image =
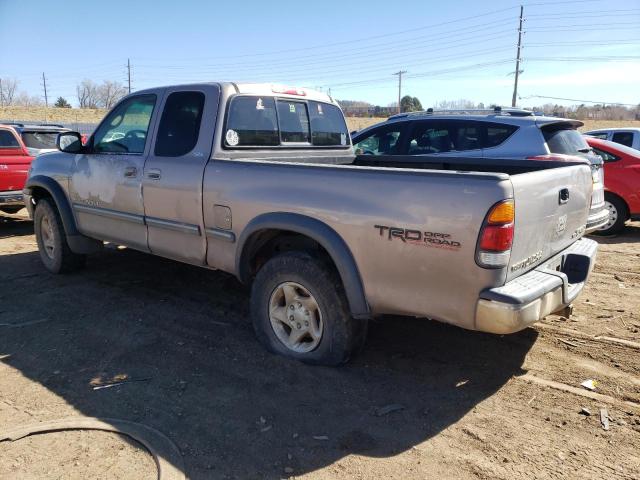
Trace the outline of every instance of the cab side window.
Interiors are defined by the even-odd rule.
[[[20,146],[19,143],[15,137],[10,131],[6,130],[0,130],[0,148],[17,148]]]
[[[633,133],[631,132],[615,132],[612,137],[612,141],[629,147],[632,147],[633,143]]]
[[[116,107],[96,130],[93,141],[93,153],[140,154],[144,152],[150,121],[156,101],[156,95],[140,95],[126,100]]]
[[[184,155],[192,151],[197,144],[205,100],[204,92],[174,92],[169,95],[165,104],[158,131],[154,152],[156,156],[167,157],[175,157]]]
[[[356,155],[390,155],[399,154],[399,140],[401,133],[402,125],[398,124],[393,126],[377,129],[369,135],[354,145]]]

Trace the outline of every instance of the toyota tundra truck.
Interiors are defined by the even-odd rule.
[[[468,329],[501,334],[516,332],[554,312],[567,311],[587,280],[595,262],[597,243],[584,237],[594,180],[587,160],[539,161],[453,157],[444,158],[355,155],[345,120],[337,102],[328,95],[310,90],[268,84],[206,83],[149,89],[128,95],[110,111],[84,146],[77,132],[60,133],[57,140],[59,151],[40,155],[32,164],[23,194],[33,222],[43,267],[54,273],[72,272],[84,266],[85,258],[108,242],[209,269],[227,271],[251,287],[251,317],[257,337],[270,351],[312,364],[335,365],[345,362],[363,346],[369,318],[390,314],[434,319]]]

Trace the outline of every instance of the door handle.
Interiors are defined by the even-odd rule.
[[[159,169],[149,169],[147,173],[147,177],[148,179],[157,180],[161,178],[161,170]]]
[[[126,167],[124,170],[124,176],[128,178],[135,177],[137,176],[137,168],[135,167]]]
[[[568,202],[570,195],[569,190],[568,188],[564,188],[559,191],[559,202],[560,204],[564,204]]]

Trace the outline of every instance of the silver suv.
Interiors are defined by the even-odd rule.
[[[434,156],[445,159],[459,157],[485,159],[515,159],[547,161],[564,159],[568,156],[578,156],[589,159],[592,169],[594,187],[589,218],[587,224],[587,232],[595,231],[607,222],[608,215],[604,201],[604,175],[602,159],[593,152],[577,129],[583,125],[581,121],[552,117],[538,116],[527,110],[497,107],[490,110],[434,110],[397,114],[385,121],[352,134],[356,154],[360,156],[382,156],[389,162],[388,156],[394,156],[400,163],[412,156]]]

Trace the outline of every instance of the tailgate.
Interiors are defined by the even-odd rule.
[[[22,190],[25,183],[30,165],[30,163],[20,164],[12,164],[2,163],[2,159],[0,157],[0,191],[5,191]]]
[[[589,165],[573,165],[565,167],[543,170],[511,176],[514,191],[515,211],[515,223],[514,236],[507,276],[507,282],[530,270],[547,259],[568,247],[583,235],[589,213],[593,183],[591,171]]]

